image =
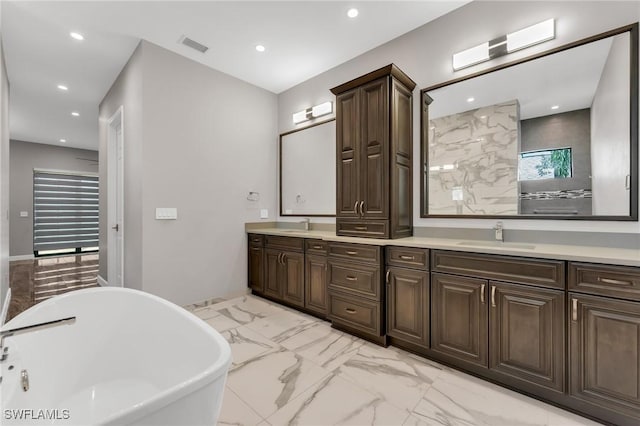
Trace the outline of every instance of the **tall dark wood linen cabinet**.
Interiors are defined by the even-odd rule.
[[[398,238],[411,236],[413,232],[412,188],[413,184],[412,103],[412,92],[416,84],[395,65],[391,64],[331,89],[336,96],[337,186],[336,229],[337,235],[377,238]]]

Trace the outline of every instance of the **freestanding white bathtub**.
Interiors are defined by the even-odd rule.
[[[135,290],[116,288],[95,288],[68,293],[45,301],[25,311],[3,326],[2,330],[73,316],[77,317],[75,323],[5,338],[5,346],[9,347],[7,360],[1,362],[0,398],[2,405],[0,424],[39,424],[84,425],[101,424],[134,425],[214,425],[219,415],[227,372],[231,361],[230,347],[223,337],[204,322],[182,308],[155,296]],[[26,370],[29,378],[29,391],[22,390],[21,370]]]

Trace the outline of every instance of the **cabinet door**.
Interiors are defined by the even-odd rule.
[[[327,257],[307,254],[305,258],[305,307],[310,310],[315,312],[323,316],[327,316],[328,305],[327,284],[327,272],[328,264]]]
[[[431,345],[433,351],[457,359],[480,366],[487,367],[488,363],[487,354],[488,340],[488,324],[486,300],[487,284],[486,280],[433,273],[431,282],[432,290],[431,305],[432,309],[431,328]]]
[[[248,256],[249,268],[248,275],[249,287],[253,290],[260,293],[264,292],[264,248],[260,247],[249,246],[249,252]]]
[[[265,249],[265,282],[264,291],[265,295],[279,299],[282,297],[281,292],[281,286],[279,276],[283,273],[278,271],[282,269],[280,258],[282,253],[280,250],[270,249]]]
[[[291,304],[302,307],[304,307],[304,256],[302,253],[288,252],[284,252],[282,257],[283,265],[282,274],[279,278],[283,289],[283,299]]]
[[[564,292],[514,284],[490,282],[490,311],[489,315],[490,333],[490,368],[501,375],[521,380],[560,392],[564,392],[564,311]]]
[[[427,272],[401,268],[389,267],[387,271],[387,335],[428,348],[429,344],[429,276]]]
[[[360,128],[359,120],[358,89],[353,89],[336,97],[336,118],[337,168],[336,173],[337,217],[344,218],[355,218],[359,217],[356,204],[360,202],[359,185],[359,159],[358,155]]]
[[[360,143],[360,155],[362,160],[360,166],[360,187],[363,204],[364,218],[369,219],[387,219],[389,215],[389,157],[388,153],[389,147],[389,109],[388,78],[385,77],[360,87]]]
[[[640,425],[640,302],[628,302],[592,296],[569,293],[569,349],[570,367],[569,392],[571,396],[585,402],[635,418]]]

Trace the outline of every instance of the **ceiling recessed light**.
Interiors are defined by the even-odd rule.
[[[68,87],[64,85],[58,85],[57,88],[63,91],[67,91],[68,89]]]
[[[75,112],[71,112],[71,115],[75,117],[81,116],[80,115],[79,113],[74,111]]]
[[[265,46],[259,44],[255,46],[256,51],[260,52],[264,52],[266,50]]]
[[[65,143],[66,143],[67,140],[63,138],[58,140],[60,141],[58,142]]]
[[[81,41],[84,40],[84,36],[82,34],[75,32],[71,32],[70,35],[73,39]]]
[[[470,103],[475,101],[475,98],[473,97],[469,97],[468,99],[467,97],[467,102],[468,102]]]
[[[347,15],[349,18],[353,18],[357,17],[359,13],[358,9],[354,8],[352,8],[347,11]]]
[[[551,109],[554,110],[559,109],[559,105],[555,105],[551,106]]]

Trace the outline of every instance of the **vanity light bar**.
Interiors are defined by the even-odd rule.
[[[333,112],[333,102],[330,101],[308,108],[305,110],[297,112],[293,114],[293,123],[296,124],[315,118],[330,114]]]
[[[457,71],[497,57],[541,43],[555,38],[555,21],[553,18],[497,38],[479,45],[454,54],[452,58],[453,69]]]

